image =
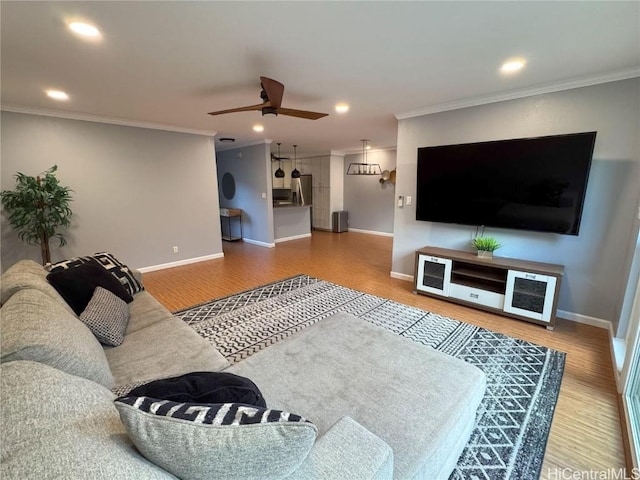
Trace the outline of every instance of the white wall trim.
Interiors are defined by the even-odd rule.
[[[287,242],[288,241],[306,238],[309,238],[313,235],[310,233],[307,233],[303,234],[293,236],[275,239],[275,243]]]
[[[560,318],[578,323],[589,325],[605,329],[612,332],[612,324],[610,321],[594,317],[561,310],[557,310],[557,316]]]
[[[172,125],[168,125],[149,122],[142,122],[120,118],[94,115],[82,113],[69,112],[41,109],[33,107],[27,107],[11,105],[1,105],[0,110],[11,112],[60,118],[67,119],[126,126],[184,133],[208,136],[213,137],[217,134],[217,131],[211,130],[190,129]]]
[[[181,266],[224,257],[224,253],[218,253],[205,256],[197,257],[192,258],[173,262],[151,266],[144,267],[137,269],[142,273],[146,273],[159,270]]]
[[[243,242],[256,245],[269,248],[273,248],[275,247],[275,243],[268,243],[246,238],[241,239]]]
[[[245,148],[258,145],[269,145],[274,141],[271,139],[261,139],[255,141],[247,142],[245,143],[241,142],[237,144],[224,144],[218,143],[216,147],[217,151],[225,151]]]
[[[407,112],[395,114],[395,118],[401,120],[441,112],[471,107],[532,96],[556,92],[611,82],[623,80],[640,76],[640,68],[632,68],[595,76],[582,77],[560,82],[545,84],[537,87],[510,91],[493,95],[475,97],[433,105]]]
[[[349,227],[348,231],[358,233],[373,235],[388,237],[394,237],[393,233],[374,231],[359,229]]]
[[[393,278],[411,282],[413,283],[414,279],[413,275],[409,275],[397,272],[391,271],[390,273],[390,277]]]

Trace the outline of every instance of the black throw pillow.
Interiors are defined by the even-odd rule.
[[[80,315],[85,309],[92,297],[97,286],[99,286],[111,292],[129,304],[133,299],[119,280],[112,275],[99,264],[93,260],[69,269],[52,272],[47,275],[47,279],[69,305],[77,315]]]
[[[252,381],[247,378],[224,372],[194,372],[179,376],[154,381],[135,388],[129,392],[126,396],[140,397],[144,396],[181,403],[205,403],[209,404],[228,403],[239,403],[266,408],[266,403],[259,389]]]

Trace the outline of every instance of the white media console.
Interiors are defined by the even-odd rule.
[[[425,247],[415,252],[415,293],[430,295],[449,301],[481,309],[546,326],[549,330],[554,328],[558,296],[564,267],[559,265],[527,261],[501,257],[481,258],[472,253],[435,247]]]

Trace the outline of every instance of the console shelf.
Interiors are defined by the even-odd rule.
[[[425,247],[416,251],[415,276],[415,293],[428,295],[523,320],[543,325],[550,329],[554,327],[558,296],[564,269],[562,265],[534,262],[502,257],[480,258],[473,253],[434,247]]]

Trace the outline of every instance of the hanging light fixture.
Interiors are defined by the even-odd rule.
[[[296,153],[297,145],[293,145],[294,151],[294,168],[291,173],[291,177],[295,179],[298,178],[300,178],[300,171],[298,170],[296,165],[297,157]]]
[[[281,168],[281,161],[282,157],[280,155],[280,147],[281,143],[279,142],[277,143],[278,147],[278,154],[277,158],[279,163],[279,166],[274,175],[275,175],[276,178],[284,178],[285,176],[285,172]]]
[[[362,162],[353,162],[349,164],[347,171],[347,175],[381,175],[382,171],[380,165],[376,163],[368,164],[367,157],[367,142],[370,141],[366,139],[362,139],[363,147]]]

